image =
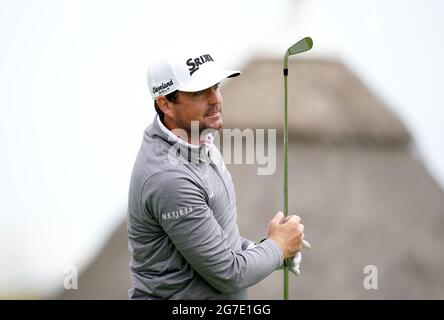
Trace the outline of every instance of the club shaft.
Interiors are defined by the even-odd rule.
[[[288,100],[287,75],[284,75],[284,125],[283,139],[284,141],[284,216],[287,217],[288,213]],[[289,281],[288,276],[289,272],[287,263],[284,263],[284,300],[289,300]]]

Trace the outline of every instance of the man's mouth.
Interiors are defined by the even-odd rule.
[[[208,118],[212,118],[216,117],[220,115],[220,111],[222,110],[218,109],[215,109],[217,110],[212,111],[209,113],[207,115]]]

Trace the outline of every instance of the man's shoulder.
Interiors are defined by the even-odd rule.
[[[139,150],[135,163],[135,170],[148,177],[160,171],[171,170],[177,170],[178,164],[176,160],[174,146],[170,144],[152,132],[152,124],[145,131],[142,143]]]
[[[177,184],[182,181],[191,179],[192,177],[189,172],[178,163],[172,163],[168,158],[161,155],[149,157],[141,157],[136,163],[135,170],[133,174],[142,178],[143,182],[143,186],[144,190],[148,186],[159,188],[162,188],[172,184]]]
[[[159,187],[165,185],[170,185],[175,184],[173,185],[181,184],[187,181],[192,181],[194,177],[188,172],[184,169],[176,166],[168,166],[160,170],[156,171],[146,178],[146,182],[151,183]]]

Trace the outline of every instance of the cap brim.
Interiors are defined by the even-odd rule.
[[[192,81],[178,88],[179,91],[190,92],[195,92],[203,90],[213,86],[218,83],[227,78],[232,78],[240,75],[241,73],[240,71],[228,70],[209,65],[206,71],[195,75]],[[198,70],[196,73],[200,72]]]

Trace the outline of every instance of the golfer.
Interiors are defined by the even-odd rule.
[[[289,216],[285,219],[282,212],[277,212],[270,222],[267,239],[257,244],[240,236],[237,224],[235,189],[231,177],[224,164],[222,156],[213,143],[211,131],[222,129],[222,98],[218,83],[227,78],[239,76],[240,72],[222,69],[209,52],[200,52],[161,60],[150,66],[147,76],[149,88],[157,114],[152,123],[145,130],[142,143],[135,162],[130,183],[128,210],[128,231],[130,258],[130,268],[133,286],[129,291],[129,299],[247,299],[247,288],[257,283],[276,270],[283,267],[284,259],[294,257],[303,247],[304,228],[298,216]]]

